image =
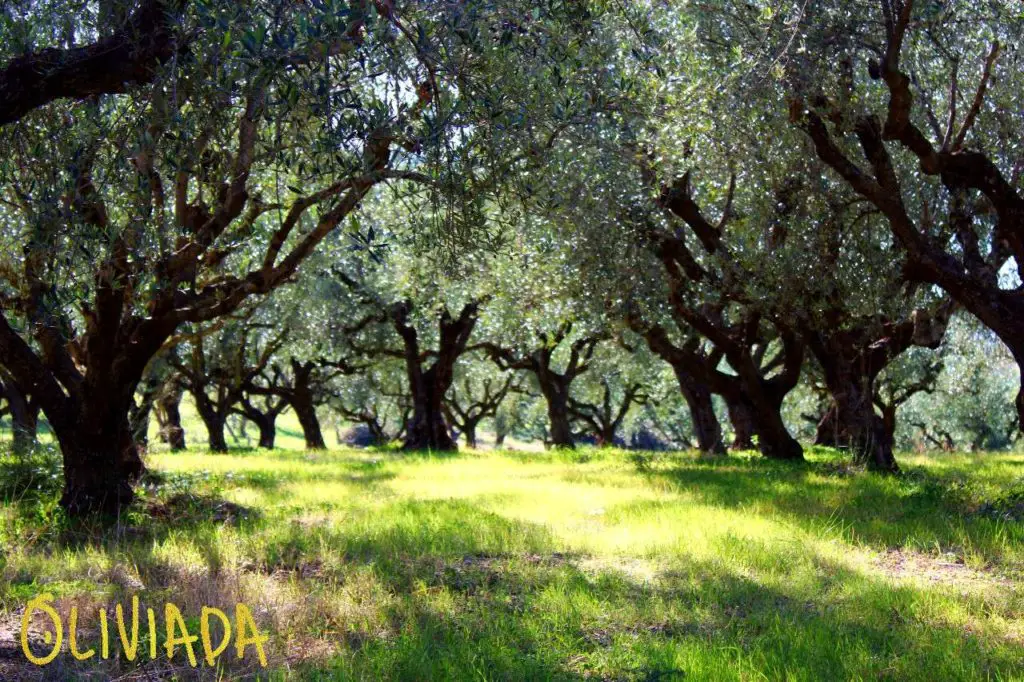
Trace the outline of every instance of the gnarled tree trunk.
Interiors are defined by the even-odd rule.
[[[274,449],[276,437],[276,421],[274,417],[270,415],[262,415],[254,421],[259,430],[259,440],[258,447],[265,449]]]
[[[875,413],[873,401],[873,377],[857,371],[850,363],[836,362],[825,368],[826,381],[835,402],[836,432],[841,439],[839,443],[851,448],[856,462],[876,471],[894,473],[900,471],[892,450],[892,440],[882,418]]]
[[[675,373],[682,394],[690,411],[694,434],[697,440],[698,447],[702,455],[717,457],[726,455],[726,449],[723,441],[720,423],[715,413],[710,390],[681,368],[674,367]]]
[[[758,437],[759,448],[763,455],[771,459],[788,460],[803,460],[803,447],[792,437],[782,418],[781,411],[782,399],[776,400],[766,400],[760,403],[753,403],[753,414],[756,433]]]
[[[855,461],[877,471],[895,473],[899,471],[892,449],[892,439],[882,418],[875,413],[873,401],[875,378],[883,366],[884,362],[869,362],[868,350],[853,344],[842,334],[827,335],[821,334],[811,338],[811,347],[822,367],[826,384],[834,402],[819,425],[815,443],[850,449]]]
[[[303,432],[305,441],[306,450],[323,450],[327,449],[312,394],[307,387],[301,388],[297,386],[295,391],[289,396],[289,402],[297,417]]]
[[[753,407],[739,396],[725,396],[729,418],[733,428],[734,435],[731,449],[738,451],[755,450],[754,437],[755,433]]]
[[[403,449],[410,450],[457,451],[457,444],[452,437],[444,416],[443,397],[449,386],[444,384],[435,366],[426,372],[422,373],[417,381],[411,381],[413,404],[413,413],[409,424]]]
[[[537,373],[542,393],[545,398],[550,429],[548,444],[554,448],[574,449],[575,445],[571,425],[568,402],[569,384],[561,377],[543,370]]]
[[[837,448],[844,448],[849,447],[850,441],[849,434],[845,433],[839,420],[836,406],[833,400],[817,425],[814,442],[814,445]]]
[[[96,512],[116,514],[133,500],[133,487],[145,470],[132,434],[127,416],[130,394],[123,388],[121,395],[94,393],[76,409],[69,419],[56,421],[52,425],[63,454],[65,485],[60,504],[72,516]]]
[[[424,370],[422,365],[425,355],[421,354],[417,330],[407,322],[412,305],[407,301],[391,307],[390,314],[395,329],[403,341],[403,353],[413,406],[412,417],[408,422],[403,450],[454,451],[458,449],[446,421],[444,399],[454,380],[455,363],[463,353],[478,319],[478,302],[472,302],[464,306],[458,318],[453,318],[446,309],[440,314],[438,350],[429,369]]]
[[[279,393],[288,402],[295,413],[304,434],[305,446],[306,450],[327,450],[326,442],[323,436],[320,422],[316,411],[317,403],[313,388],[313,372],[317,369],[317,365],[312,362],[301,363],[293,358],[291,362],[293,377],[293,384],[292,389]]]

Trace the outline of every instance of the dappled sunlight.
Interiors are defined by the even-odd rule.
[[[641,466],[618,453],[573,457],[492,453],[440,458],[333,452],[160,456],[143,504],[163,511],[84,543],[65,531],[41,533],[11,506],[0,541],[27,540],[0,562],[0,604],[8,614],[45,587],[64,609],[77,598],[107,605],[139,592],[146,603],[172,598],[184,609],[244,600],[270,636],[270,666],[302,676],[316,668],[338,678],[453,678],[476,666],[489,677],[558,679],[667,677],[708,680],[788,677],[798,679],[877,677],[963,679],[1018,669],[1024,606],[1020,530],[970,513],[973,503],[947,486],[958,480],[979,495],[1016,480],[1017,454],[979,463],[972,457],[912,457],[904,480],[834,470],[827,459],[795,467],[743,457],[712,464],[687,455],[664,455]],[[802,661],[800,675],[789,664],[796,656]],[[228,668],[244,677],[245,662]]]

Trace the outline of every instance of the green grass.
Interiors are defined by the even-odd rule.
[[[1024,490],[1024,454],[901,456],[906,475],[894,479],[847,471],[828,451],[814,452],[806,465],[782,465],[743,455],[712,463],[687,454],[654,455],[586,450],[574,454],[472,453],[441,457],[348,451],[153,455],[140,509],[114,528],[82,527],[64,522],[55,508],[49,477],[0,507],[0,679],[33,671],[2,651],[4,621],[17,623],[17,609],[43,589],[57,595],[61,606],[125,602],[136,591],[147,604],[172,600],[194,618],[203,604],[230,608],[243,600],[269,634],[270,668],[258,674],[275,680],[472,679],[496,680],[591,679],[631,680],[1024,679],[1024,526],[1013,503]],[[65,654],[49,668],[51,679],[108,678],[236,679],[255,675],[255,661],[222,657],[223,670],[192,670],[176,662],[76,664]]]

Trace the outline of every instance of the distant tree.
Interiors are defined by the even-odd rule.
[[[592,361],[592,369],[573,384],[569,399],[569,411],[572,418],[588,433],[596,439],[597,446],[608,447],[618,444],[618,436],[632,407],[645,405],[649,399],[647,384],[654,360],[643,347],[627,349],[607,342],[598,348]]]
[[[549,422],[549,432],[548,443],[555,448],[574,448],[574,444],[570,407],[570,392],[573,381],[587,371],[596,346],[602,338],[596,335],[578,335],[570,340],[573,330],[573,323],[564,323],[550,335],[545,331],[538,331],[536,345],[508,348],[491,341],[479,344],[503,371],[516,370],[526,370],[532,374],[546,402]],[[555,353],[562,347],[566,356],[560,359]]]
[[[902,416],[897,425],[896,436],[901,445],[943,449],[1000,450],[1007,448],[1019,440],[1013,399],[1019,385],[1013,356],[995,335],[970,316],[961,315],[954,318],[948,337],[941,351],[941,370],[937,376],[930,376],[935,368],[924,358],[919,359],[924,366],[912,370],[904,381],[912,388],[917,381],[932,389],[914,393],[900,407]]]
[[[371,365],[349,375],[335,383],[333,394],[328,403],[329,407],[346,420],[366,427],[373,445],[383,446],[403,437],[412,414],[412,401],[405,384],[404,371],[393,362],[384,362]]]
[[[184,382],[181,376],[172,371],[163,384],[155,400],[155,411],[161,441],[168,444],[172,452],[185,450],[187,446],[185,430],[182,425],[180,406],[184,391]]]
[[[287,330],[271,330],[250,312],[244,319],[230,322],[214,332],[201,331],[185,338],[181,354],[170,355],[170,363],[193,398],[198,413],[206,426],[210,452],[228,452],[225,436],[225,428],[228,417],[235,413],[245,414],[247,408],[238,406],[245,400],[255,413],[256,409],[247,398],[254,379],[267,369],[285,343]],[[261,420],[257,418],[255,422],[258,426]]]
[[[465,438],[467,447],[475,449],[477,445],[477,429],[481,422],[490,417],[495,417],[502,403],[516,385],[516,375],[510,371],[499,375],[479,363],[464,363],[456,372],[456,377],[444,400],[444,406],[449,423],[457,429]]]

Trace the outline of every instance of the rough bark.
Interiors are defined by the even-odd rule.
[[[712,457],[726,456],[726,449],[723,441],[720,423],[715,413],[712,398],[712,393],[704,386],[685,373],[680,378],[680,371],[675,371],[680,389],[689,409],[695,437],[700,451],[702,455]]]
[[[883,82],[890,96],[883,117],[869,112],[832,130],[828,113],[795,98],[791,103],[792,115],[812,141],[818,157],[884,216],[894,237],[906,251],[905,277],[910,281],[939,286],[990,329],[1007,345],[1019,366],[1024,358],[1024,291],[1001,288],[998,273],[1010,257],[1024,263],[1024,196],[1020,189],[1016,170],[1008,177],[988,152],[964,147],[980,110],[985,103],[1000,50],[998,43],[992,46],[970,113],[958,131],[956,117],[952,114],[946,133],[932,140],[915,124],[913,80],[899,64],[909,30],[923,30],[911,19],[915,3],[907,1],[895,14],[888,12],[893,6],[886,0],[881,3],[886,16],[883,59],[870,65],[870,77]],[[938,203],[945,215],[936,221],[926,204],[920,222],[911,217],[919,210],[906,199],[892,147],[914,157],[922,174],[940,179],[945,195]],[[854,130],[862,159],[855,159],[838,139],[848,129]],[[1017,397],[1018,427],[1024,429],[1024,385]],[[992,238],[983,246],[978,224],[992,223]],[[950,230],[934,231],[932,224],[943,221]],[[982,195],[986,202],[974,201]]]
[[[736,374],[726,374],[718,369],[718,362],[696,362],[690,370],[710,391],[749,404],[760,451],[770,459],[803,460],[802,446],[788,433],[781,415],[781,405],[786,395],[799,381],[805,347],[787,323],[786,315],[776,310],[768,300],[751,300],[744,287],[735,285],[755,276],[730,254],[721,236],[730,219],[735,177],[731,180],[722,219],[715,226],[704,216],[691,194],[690,177],[688,173],[661,191],[660,204],[686,225],[706,254],[715,258],[721,270],[713,275],[702,265],[686,241],[676,233],[652,231],[651,237],[668,281],[668,299],[676,326],[687,336],[697,335],[699,339],[686,342],[697,348],[706,339],[719,359],[724,358]],[[714,286],[721,299],[695,305],[691,290],[694,284]],[[784,224],[792,207],[783,187],[774,221]],[[764,357],[775,341],[781,343],[781,349],[773,358]],[[682,355],[704,356],[692,350]],[[657,176],[644,169],[647,179]],[[668,338],[662,330],[658,335]]]
[[[861,354],[861,348],[847,344],[838,349],[834,338],[826,347],[812,342],[812,348],[817,348],[816,355],[824,371],[825,381],[834,402],[818,427],[821,444],[830,443],[837,447],[847,447],[852,450],[855,461],[875,470],[894,473],[900,471],[892,453],[892,441],[882,419],[875,413],[873,401],[874,381],[882,367],[868,366],[868,359]]]
[[[187,0],[144,0],[128,19],[124,26],[96,42],[85,46],[67,49],[50,48],[14,58],[0,72],[0,125],[17,121],[34,109],[60,98],[82,99],[101,94],[125,93],[131,87],[150,82],[154,79],[159,66],[171,57],[176,49],[173,27],[176,18],[183,10]]]
[[[565,377],[542,369],[538,375],[538,379],[542,393],[546,402],[549,425],[548,445],[557,449],[573,449],[575,446],[569,410],[569,387]]]
[[[884,368],[913,345],[935,348],[941,342],[953,310],[952,304],[946,301],[929,310],[916,310],[904,320],[843,320],[843,325],[833,324],[818,330],[805,329],[803,335],[823,371],[825,383],[832,398],[832,404],[819,424],[815,443],[851,449],[855,461],[879,472],[898,473],[899,469],[893,453],[893,439],[896,405],[925,386],[907,386],[894,403],[888,421],[875,413],[876,396],[875,381]]]
[[[97,397],[88,405],[81,406],[69,424],[62,423],[54,428],[63,456],[65,484],[60,503],[71,517],[96,512],[115,514],[133,501],[133,487],[145,470],[127,419],[128,396],[121,395],[113,399]]]
[[[391,307],[389,313],[393,326],[403,342],[403,352],[412,403],[412,416],[408,423],[403,450],[456,451],[457,447],[445,418],[445,396],[453,384],[455,363],[466,350],[466,346],[478,319],[478,302],[466,304],[456,319],[445,309],[439,317],[439,343],[437,352],[421,352],[418,333],[408,320],[412,304],[406,301]],[[425,370],[423,365],[429,358],[433,358],[432,364]]]
[[[444,417],[442,401],[445,387],[441,386],[436,373],[428,370],[419,377],[413,390],[413,413],[409,424],[403,449],[412,450],[453,451],[457,450],[457,444],[451,436],[449,428]]]
[[[721,360],[721,353],[716,349],[707,354],[700,344],[691,338],[678,345],[672,342],[665,328],[660,325],[646,324],[635,316],[629,315],[626,323],[636,332],[642,335],[650,350],[671,366],[684,399],[690,412],[693,429],[699,451],[705,456],[713,457],[726,456],[726,449],[723,441],[721,426],[714,410],[711,389],[701,377],[712,373]]]
[[[753,411],[752,407],[739,396],[726,396],[728,415],[733,428],[734,435],[731,449],[737,451],[755,450],[754,437],[755,431]]]

